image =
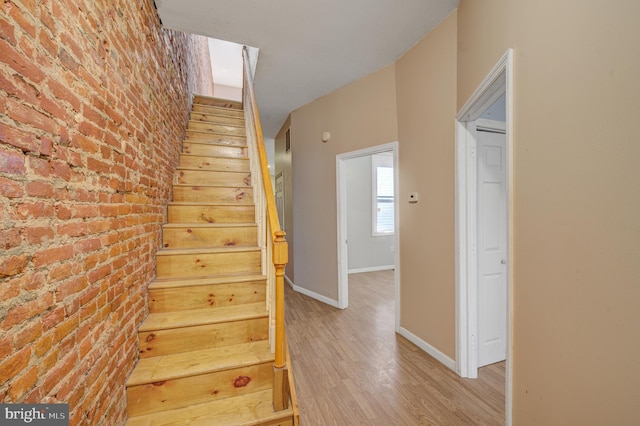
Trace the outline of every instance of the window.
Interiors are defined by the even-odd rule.
[[[373,188],[373,236],[388,235],[394,234],[394,186],[393,157],[393,153],[372,154]]]

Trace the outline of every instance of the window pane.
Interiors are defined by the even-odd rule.
[[[376,220],[375,233],[394,233],[394,194],[393,171],[393,167],[386,167],[378,166],[376,169]]]

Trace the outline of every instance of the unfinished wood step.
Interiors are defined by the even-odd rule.
[[[195,186],[189,185],[173,184],[173,200],[177,202],[199,202],[224,203],[253,204],[253,189],[250,187],[236,187]]]
[[[174,178],[174,183],[192,185],[203,185],[226,186],[238,187],[247,186],[247,187],[251,186],[251,174],[247,172],[219,171],[188,170],[179,168],[176,171]]]
[[[248,158],[248,152],[247,147],[227,145],[220,145],[211,143],[189,142],[183,142],[182,154],[186,154],[216,157],[243,158]]]
[[[235,224],[165,224],[163,227],[163,247],[168,248],[192,248],[215,247],[246,247],[257,246],[257,225],[254,223],[237,223]]]
[[[220,115],[238,117],[244,117],[244,111],[241,109],[232,108],[201,104],[193,104],[192,113],[200,113]]]
[[[223,399],[207,403],[203,403],[173,410],[141,416],[128,418],[127,426],[200,426],[223,425],[246,426],[260,426],[293,425],[293,412],[292,408],[277,412],[273,412],[272,392],[265,390]]]
[[[128,412],[130,416],[137,416],[231,397],[270,389],[273,383],[273,358],[268,341],[261,341],[247,344],[141,359],[127,381],[127,392]]]
[[[188,142],[196,142],[232,146],[242,146],[246,147],[247,145],[246,137],[242,136],[236,136],[224,134],[219,134],[195,130],[187,130],[185,141]]]
[[[197,122],[215,123],[216,124],[231,125],[237,127],[245,127],[245,121],[244,117],[236,117],[220,114],[211,114],[199,112],[192,112],[190,116],[190,120]]]
[[[179,311],[151,313],[140,327],[139,337],[140,359],[145,358],[240,344],[268,339],[268,314],[265,307],[266,301],[236,305]]]
[[[250,170],[250,164],[248,158],[226,158],[220,157],[200,156],[188,154],[181,154],[180,156],[179,169],[190,170],[230,171],[235,172],[243,172],[248,173]]]
[[[266,298],[266,277],[259,275],[242,275],[238,276],[204,277],[185,279],[157,279],[149,284],[149,312],[154,313],[239,305],[264,302]]]
[[[221,124],[206,122],[190,120],[188,122],[187,129],[201,131],[206,132],[210,132],[234,136],[246,136],[246,131],[244,125],[245,124],[239,125]]]
[[[212,97],[201,95],[195,95],[193,105],[204,105],[234,109],[242,109],[242,101],[229,100],[220,98]]]
[[[224,248],[194,249],[164,249],[156,252],[156,270],[158,278],[181,277],[190,277],[214,275],[221,275],[227,273],[261,273],[261,254],[259,248],[241,247],[226,247]]]
[[[168,223],[232,223],[255,222],[255,206],[251,204],[223,203],[200,203],[178,202],[171,202],[168,207]]]

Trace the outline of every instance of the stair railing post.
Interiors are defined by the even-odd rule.
[[[288,261],[288,247],[285,237],[285,231],[278,231],[274,233],[273,252],[273,262],[275,270],[276,302],[276,325],[275,336],[276,346],[275,350],[274,373],[273,402],[275,412],[288,408],[289,397],[288,376],[288,371],[286,362],[285,343],[285,319],[284,296],[284,273],[285,267]]]

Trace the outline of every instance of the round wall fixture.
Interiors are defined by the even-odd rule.
[[[330,138],[331,136],[329,132],[325,131],[326,132],[322,132],[321,137],[322,141],[326,143]]]

